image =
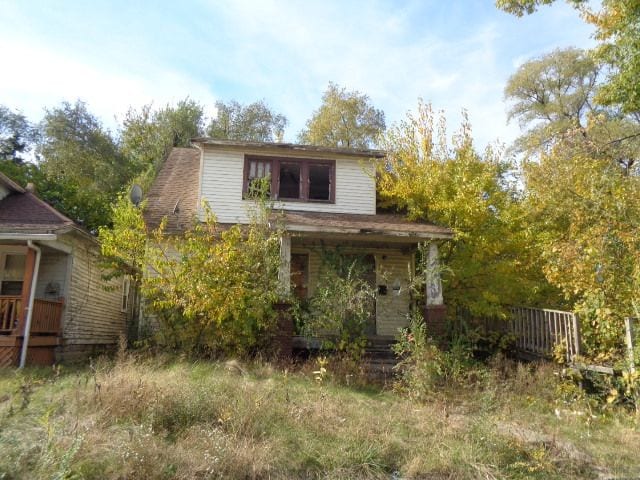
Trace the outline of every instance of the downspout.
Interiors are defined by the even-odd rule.
[[[31,283],[28,308],[23,337],[22,349],[20,359],[19,368],[24,368],[26,361],[32,321],[32,316],[34,303],[36,292],[36,288],[39,271],[39,268],[41,256],[41,249],[28,239],[27,243],[28,247],[36,252],[36,259]]]

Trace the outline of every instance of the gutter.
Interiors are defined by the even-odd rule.
[[[29,241],[33,240],[36,241],[46,241],[57,240],[57,234],[30,234],[8,233],[0,233],[0,240],[6,240]]]
[[[32,278],[27,315],[23,337],[23,340],[20,359],[19,368],[24,368],[26,361],[32,321],[33,308],[36,292],[36,288],[41,257],[41,249],[37,246],[30,239],[26,241],[28,247],[36,252],[36,257],[33,275]]]

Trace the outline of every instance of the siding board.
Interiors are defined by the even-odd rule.
[[[126,333],[126,314],[120,311],[121,299],[121,279],[114,279],[108,282],[104,281],[101,277],[102,273],[98,266],[98,251],[96,246],[87,240],[75,238],[71,243],[73,247],[70,282],[67,298],[66,313],[63,329],[64,345],[113,345],[117,344],[119,336]],[[107,291],[104,286],[110,287]]]
[[[251,202],[242,199],[244,154],[240,152],[205,149],[203,154],[202,181],[202,200],[207,201],[221,223],[248,223],[247,208],[251,207]],[[276,202],[276,209],[336,213],[375,214],[375,182],[373,176],[366,172],[363,161],[356,158],[336,158],[336,168],[335,203],[291,202]],[[292,154],[292,158],[300,157]]]

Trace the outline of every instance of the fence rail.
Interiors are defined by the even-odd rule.
[[[60,334],[62,316],[64,305],[64,300],[56,300],[34,299],[32,319],[30,333],[38,335],[56,335]],[[22,298],[19,296],[0,296],[0,335],[23,335],[24,326],[21,322],[23,314]]]
[[[21,296],[0,296],[0,333],[8,333],[17,327],[21,311]]]
[[[59,301],[39,299],[35,299],[33,309],[33,318],[31,328],[31,334],[56,334],[60,333],[62,313],[64,305],[64,301]]]
[[[516,337],[516,346],[520,351],[544,357],[550,357],[558,347],[562,349],[568,362],[573,361],[580,353],[580,343],[579,320],[575,313],[555,310],[515,307],[511,309],[512,316],[510,324],[510,330]]]

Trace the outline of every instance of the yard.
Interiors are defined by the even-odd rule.
[[[447,387],[421,404],[407,399],[392,390],[392,385],[362,386],[356,376],[346,376],[340,366],[330,361],[320,377],[315,363],[277,367],[263,361],[245,365],[235,362],[221,363],[162,358],[143,359],[122,355],[115,361],[100,361],[88,368],[1,370],[0,378],[0,478],[82,478],[86,479],[209,478],[616,478],[640,476],[640,427],[634,414],[617,406],[602,411],[558,378],[553,366],[522,366],[502,359],[483,369],[476,381],[464,387]]]

